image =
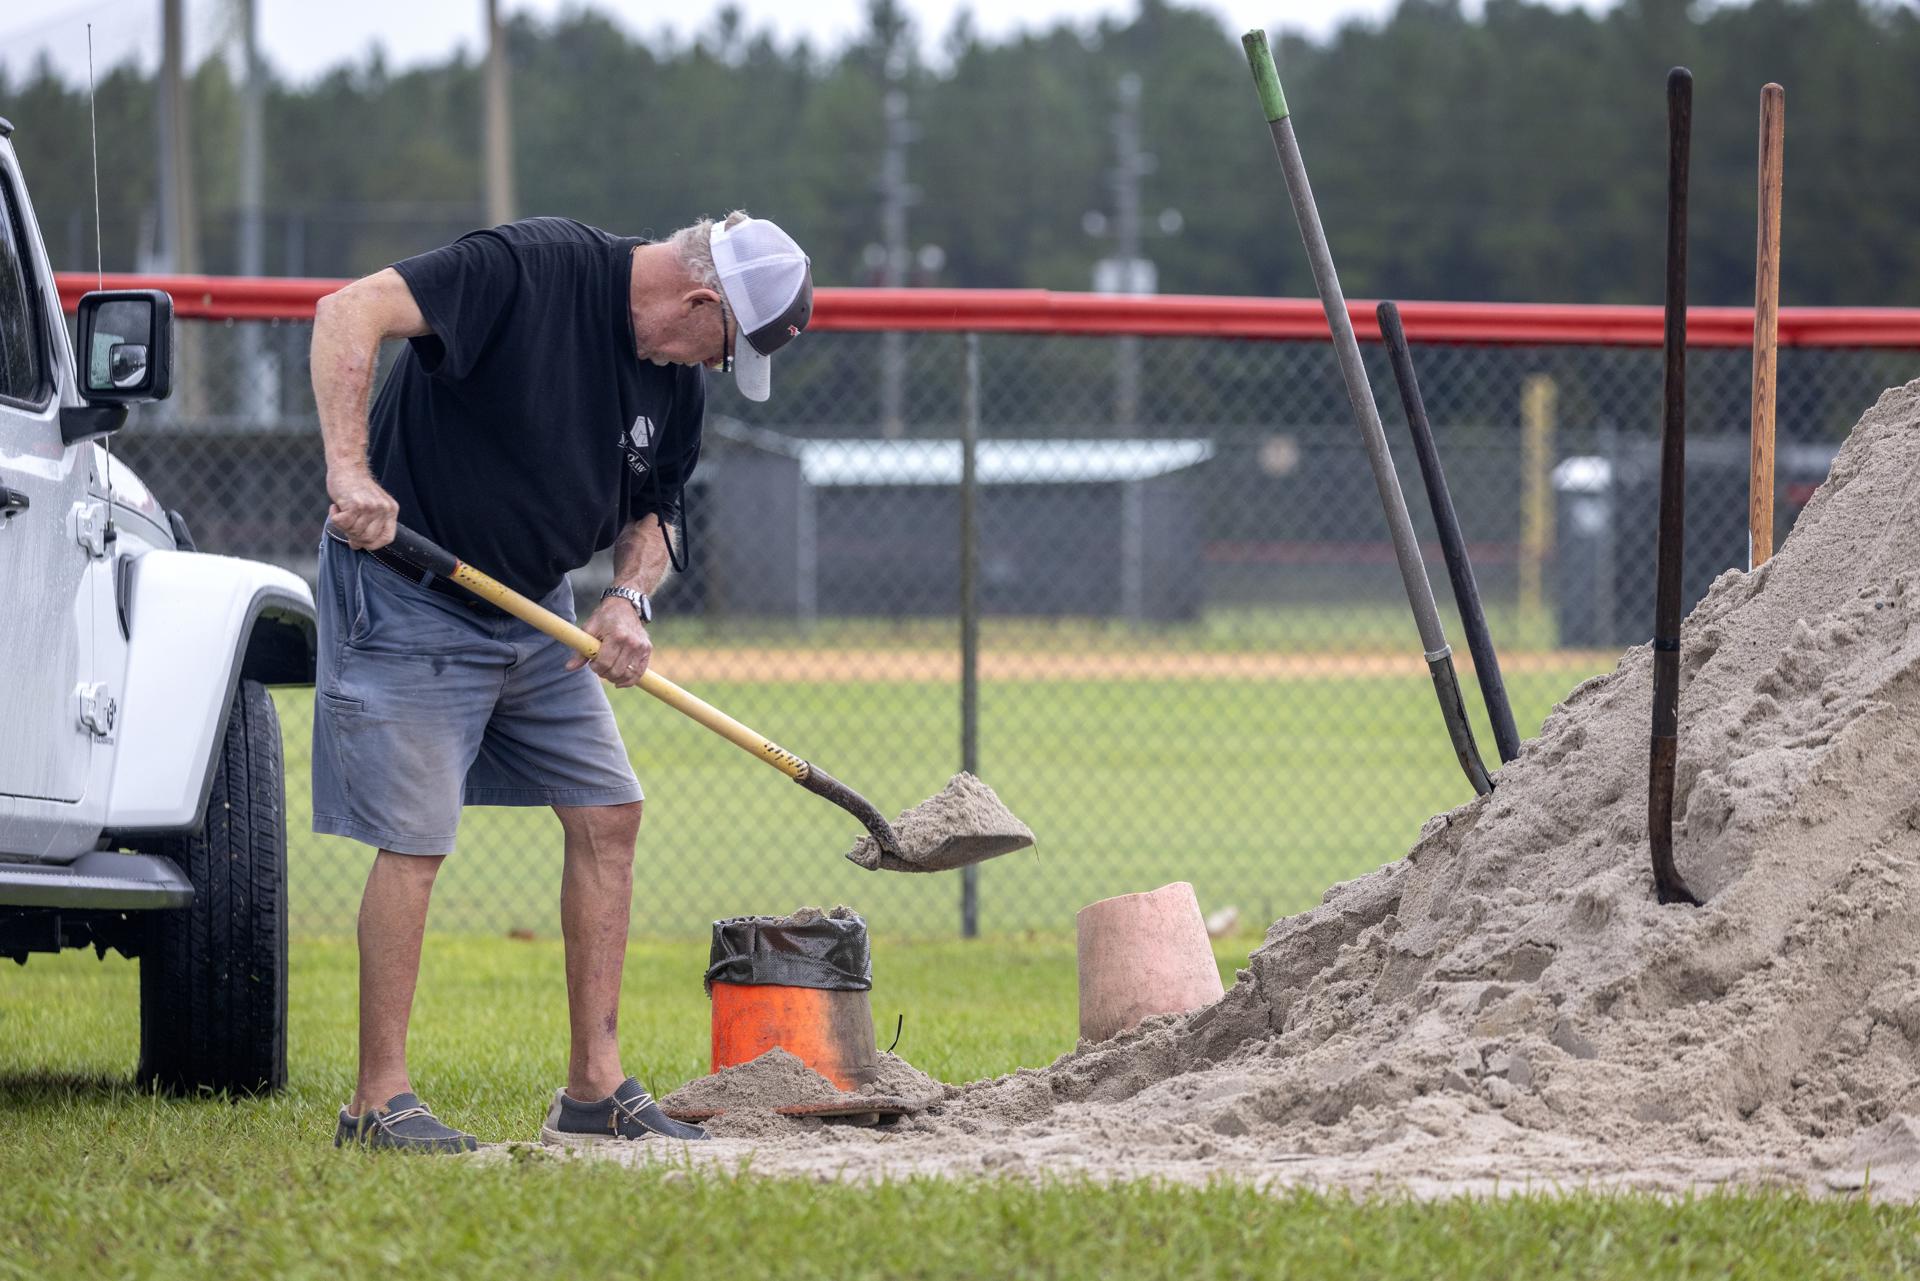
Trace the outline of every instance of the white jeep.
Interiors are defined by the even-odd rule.
[[[286,967],[286,827],[279,728],[268,685],[313,683],[313,597],[302,579],[271,565],[195,552],[184,522],[95,442],[124,423],[128,404],[164,399],[171,389],[172,300],[158,290],[89,292],[77,306],[79,369],[5,120],[0,120],[0,958],[86,946],[139,958],[141,983],[140,1081],[167,1090],[273,1091],[285,1083]]]

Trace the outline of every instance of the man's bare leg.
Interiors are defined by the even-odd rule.
[[[406,855],[380,849],[368,876],[358,919],[359,981],[359,1071],[350,1111],[361,1116],[398,1094],[411,1091],[406,1062],[407,1033],[418,974],[422,940],[432,887],[443,856]]]
[[[580,1102],[594,1102],[610,1096],[626,1076],[621,1064],[617,1035],[619,999],[630,924],[633,863],[642,802],[608,806],[554,807],[566,834],[561,906],[571,1033],[567,1093]]]

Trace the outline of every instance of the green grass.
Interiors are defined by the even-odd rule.
[[[1264,653],[1405,653],[1418,650],[1415,627],[1390,568],[1380,582],[1385,600],[1337,604],[1309,601],[1291,605],[1211,606],[1190,622],[1133,622],[1121,618],[989,616],[982,620],[982,645],[1006,650],[1058,654],[1149,651]],[[958,621],[953,616],[829,617],[806,623],[766,618],[671,616],[671,597],[663,599],[663,626],[677,646],[756,646],[958,651]],[[1485,608],[1489,630],[1505,652],[1552,650],[1558,644],[1551,609],[1523,610],[1510,600],[1487,600]],[[1463,632],[1442,577],[1434,582],[1447,632],[1464,651]]]
[[[1427,818],[1472,796],[1450,755],[1429,681],[1420,677],[996,682],[981,692],[981,772],[1039,835],[1039,847],[980,868],[982,927],[989,931],[1067,929],[1077,908],[1096,898],[1188,879],[1208,910],[1231,904],[1261,923],[1312,904],[1328,886],[1401,856]],[[948,934],[956,930],[957,877],[875,876],[841,859],[858,829],[848,818],[637,691],[613,693],[626,742],[650,797],[640,845],[636,932],[652,936],[695,936],[714,918],[832,900],[859,906],[879,931]],[[889,813],[934,792],[958,764],[959,716],[955,688],[942,682],[809,683],[798,673],[774,680],[707,683],[696,692],[848,782]],[[552,930],[559,869],[559,829],[546,810],[468,809],[455,854],[438,880],[434,925],[452,931]],[[349,929],[368,855],[362,845],[309,833],[310,690],[278,694],[286,744],[295,924],[306,933]],[[1509,680],[1522,733],[1531,733],[1556,700],[1594,669],[1576,662]],[[1493,759],[1491,732],[1477,730],[1487,759]]]
[[[556,940],[525,941],[448,935],[431,937],[424,950],[412,1050],[417,1083],[489,1141],[529,1137],[554,1086],[564,1081],[565,1001],[561,946]],[[1048,1062],[1073,1047],[1078,1022],[1074,940],[1068,935],[933,943],[875,939],[872,1004],[881,1047],[891,1042],[898,1015],[906,1017],[898,1051],[943,1080],[964,1081]],[[129,1075],[137,1050],[137,966],[118,957],[71,951],[7,969],[0,983],[0,1076],[49,1071],[63,1078],[107,1079]],[[356,951],[347,939],[299,940],[292,949],[289,1049],[295,1088],[285,1099],[246,1107],[286,1142],[321,1129],[351,1088]],[[701,981],[708,959],[706,941],[637,941],[631,945],[620,1019],[630,1070],[661,1095],[708,1069],[708,1004]],[[1229,984],[1259,936],[1245,935],[1216,945],[1224,981]],[[172,1114],[180,1105],[148,1102],[155,1116]]]
[[[332,1151],[326,1138],[351,1076],[353,960],[350,944],[307,940],[293,950],[292,1089],[271,1101],[167,1100],[132,1091],[136,981],[132,964],[75,952],[0,975],[0,1277],[494,1276],[637,1274],[652,1277],[1350,1277],[1785,1278],[1897,1276],[1920,1266],[1920,1219],[1908,1208],[1767,1194],[1676,1201],[1606,1194],[1436,1203],[1299,1194],[1271,1197],[1229,1183],[1206,1187],[914,1180],[870,1189],[687,1171],[643,1172],[530,1158],[488,1167]],[[491,1139],[528,1137],[562,1071],[563,1011],[559,948],[550,942],[444,937],[427,947],[414,1038],[415,1082],[446,1115]],[[1045,937],[934,944],[877,941],[875,1013],[889,1036],[894,1012],[908,1014],[901,1050],[937,1074],[956,1081],[1048,1061],[1072,1042],[1074,1013],[1072,943]],[[634,948],[621,1024],[629,1065],[663,1089],[705,1068],[704,948],[696,944],[649,943]],[[1220,945],[1229,969],[1252,940]]]

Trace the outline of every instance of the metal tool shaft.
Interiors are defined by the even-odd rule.
[[[1330,250],[1314,199],[1265,33],[1256,29],[1243,36],[1243,44],[1268,123],[1328,325],[1354,419],[1363,441],[1388,524],[1398,566],[1456,756],[1477,794],[1492,790],[1472,740],[1437,605],[1387,443]]]
[[[1519,738],[1471,563],[1422,398],[1404,330],[1394,302],[1380,302],[1375,310],[1392,364],[1461,621],[1501,762],[1512,762],[1519,753]]]
[[[1354,418],[1364,444],[1389,527],[1398,567],[1426,656],[1430,661],[1450,652],[1408,510],[1398,480],[1343,293],[1289,116],[1269,123],[1315,283],[1332,333],[1333,345]]]
[[[1664,904],[1700,902],[1680,876],[1673,853],[1673,810],[1676,785],[1685,493],[1687,238],[1692,76],[1686,68],[1675,68],[1668,76],[1668,197],[1667,202],[1663,406],[1656,562],[1656,600],[1653,645],[1652,724],[1649,763],[1648,835],[1657,900]]]

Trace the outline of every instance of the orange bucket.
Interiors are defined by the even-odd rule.
[[[715,1072],[747,1062],[776,1047],[791,1053],[842,1090],[853,1091],[875,1079],[879,1063],[870,1006],[871,968],[865,922],[849,909],[837,908],[829,913],[807,908],[789,917],[739,917],[714,922],[707,987],[712,1003],[711,1070]]]
[[[712,1032],[711,1067],[714,1072],[752,1060],[776,1046],[790,1052],[842,1090],[853,1091],[872,1080],[879,1063],[868,991],[839,991],[781,985],[712,983]]]

